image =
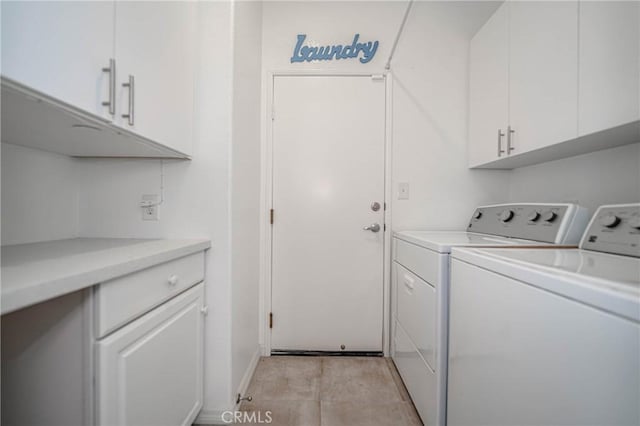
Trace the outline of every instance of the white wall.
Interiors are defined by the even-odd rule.
[[[508,184],[505,172],[467,169],[466,150],[468,79],[468,47],[470,38],[496,8],[498,2],[415,2],[392,64],[393,99],[392,170],[393,197],[392,202],[392,225],[394,229],[419,228],[443,229],[464,227],[471,210],[476,204],[504,201],[508,198]],[[263,100],[269,83],[266,77],[267,72],[309,70],[382,73],[406,8],[406,2],[267,2],[264,6],[263,33],[263,70],[265,74]],[[355,33],[361,33],[361,40],[380,40],[378,51],[372,62],[363,65],[356,60],[346,60],[290,64],[296,36],[301,33],[307,34],[309,42],[321,45],[349,42]],[[395,190],[399,182],[410,182],[410,200],[395,200]]]
[[[269,88],[272,83],[268,75],[275,72],[308,71],[361,72],[382,73],[391,48],[397,25],[401,22],[405,8],[401,2],[391,2],[269,1],[263,3],[262,96],[262,129],[261,133],[262,145],[262,164],[267,165],[267,124]],[[307,34],[306,44],[321,45],[321,46],[350,43],[357,32],[362,42],[379,40],[380,44],[375,57],[368,63],[362,64],[356,59],[298,63],[292,64],[290,60],[299,34]],[[261,281],[260,292],[260,344],[265,345],[265,323],[267,316],[265,306],[267,283]],[[266,183],[270,178],[263,167],[261,195],[262,214],[266,216],[265,206],[271,202],[266,189]],[[266,241],[269,228],[264,219],[261,223],[261,240]],[[261,246],[261,257],[263,269],[269,261],[269,253]],[[261,278],[265,279],[265,271],[261,270]]]
[[[262,17],[262,2],[237,2],[234,7],[233,50],[233,102],[232,125],[231,172],[231,311],[232,316],[231,341],[231,390],[243,394],[251,372],[252,363],[259,354],[259,297],[260,266],[259,259],[260,223],[259,219],[260,203],[260,122]]]
[[[77,237],[78,233],[78,189],[75,176],[76,161],[69,157],[9,144],[1,143],[1,188],[2,204],[1,225],[2,245],[17,244]]]
[[[480,204],[506,201],[508,196],[507,174],[503,171],[468,170],[466,152],[468,109],[468,59],[469,41],[476,30],[490,15],[497,5],[492,2],[415,2],[392,64],[393,82],[393,154],[392,177],[394,188],[392,203],[393,229],[461,229],[465,227],[472,209]],[[395,189],[399,182],[410,183],[410,200],[395,200]]]
[[[512,170],[509,177],[510,186],[509,191],[511,201],[554,202],[575,202],[589,208],[592,213],[599,205],[636,202],[640,202],[640,144],[634,144],[527,167]]]
[[[319,70],[328,70],[382,72],[391,47],[396,30],[402,19],[405,8],[404,2],[387,2],[365,1],[360,2],[322,1],[268,1],[263,4],[263,46],[262,59],[264,71]],[[360,42],[379,40],[380,44],[376,54],[370,62],[362,64],[356,59],[346,59],[318,62],[290,63],[298,34],[307,34],[305,44],[322,46],[338,44],[350,44],[355,33],[360,33]]]
[[[387,100],[392,104],[392,163],[391,178],[394,196],[391,201],[392,229],[421,228],[439,229],[464,227],[474,206],[478,204],[505,201],[508,197],[508,172],[494,171],[468,171],[466,158],[468,54],[469,39],[498,5],[494,2],[416,2],[399,45],[391,68],[393,91],[392,98]],[[392,45],[406,8],[406,2],[265,2],[263,8],[263,141],[266,147],[266,124],[268,105],[269,72],[313,71],[383,73]],[[354,60],[290,63],[297,34],[308,34],[308,42],[323,46],[348,42],[359,32],[362,41],[379,40],[380,44],[375,58],[366,65]],[[394,199],[398,182],[410,182],[410,200]],[[262,226],[263,239],[269,226]],[[263,206],[269,195],[263,192]],[[263,309],[260,320],[267,318]],[[266,262],[268,253],[262,252]],[[266,340],[261,332],[261,343]]]

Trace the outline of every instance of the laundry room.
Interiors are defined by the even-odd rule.
[[[11,425],[208,425],[216,424],[339,425],[640,424],[640,121],[640,1],[321,1],[27,1],[1,0],[1,257],[0,292],[2,424]]]

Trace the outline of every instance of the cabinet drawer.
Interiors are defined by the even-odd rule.
[[[394,248],[394,260],[417,275],[422,279],[438,289],[443,272],[443,265],[446,265],[445,255],[436,252],[396,238]]]
[[[442,415],[439,411],[437,392],[437,378],[435,373],[426,365],[413,344],[399,324],[395,321],[394,328],[395,328],[393,346],[394,344],[394,351],[393,360],[417,410],[423,422],[427,426],[432,426],[438,424],[438,417]]]
[[[400,265],[396,265],[397,301],[397,318],[424,359],[435,372],[436,368],[435,359],[436,345],[436,327],[437,323],[436,300],[436,292],[433,287]]]
[[[199,252],[109,281],[99,284],[96,289],[95,299],[97,338],[102,337],[148,311],[154,307],[204,279],[204,252]]]

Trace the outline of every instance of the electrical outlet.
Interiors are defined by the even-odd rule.
[[[409,198],[409,183],[407,182],[400,182],[402,183],[398,183],[398,192],[397,199],[400,200],[408,200]]]
[[[159,200],[159,196],[156,194],[143,194],[142,197],[142,201],[140,205],[142,212],[142,220],[147,221],[158,221]]]

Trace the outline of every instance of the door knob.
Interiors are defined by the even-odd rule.
[[[379,224],[378,223],[374,223],[372,224],[364,227],[363,230],[370,231],[375,233],[379,232],[381,228]]]

